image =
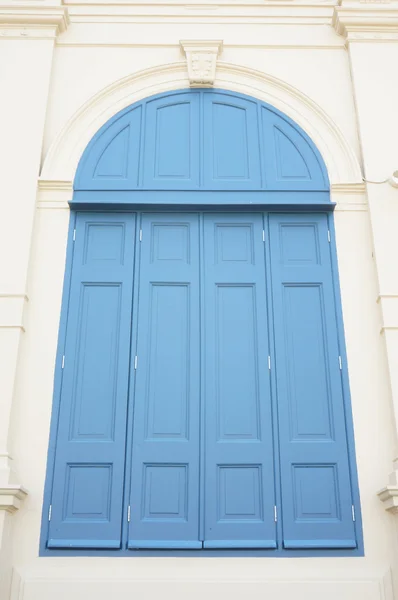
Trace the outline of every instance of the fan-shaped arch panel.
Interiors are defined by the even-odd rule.
[[[101,128],[88,145],[79,164],[74,187],[76,191],[161,191],[240,191],[327,191],[329,186],[326,168],[318,151],[308,136],[287,117],[272,107],[249,97],[221,90],[202,89],[172,92],[152,97],[131,106],[119,113]]]

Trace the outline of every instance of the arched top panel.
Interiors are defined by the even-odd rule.
[[[88,145],[79,163],[74,185],[75,191],[136,191],[140,190],[197,191],[258,191],[289,192],[326,191],[330,189],[326,168],[318,150],[304,131],[290,119],[271,106],[250,97],[221,90],[197,89],[171,92],[151,97],[133,105],[117,114],[100,129]]]

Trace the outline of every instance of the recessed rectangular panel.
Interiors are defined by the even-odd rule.
[[[173,223],[153,223],[151,229],[151,262],[156,263],[159,261],[166,261],[188,264],[190,261],[190,237],[189,224]]]
[[[187,499],[188,465],[162,464],[153,464],[151,465],[144,465],[143,499],[142,506],[143,510],[142,519],[147,520],[187,521]]]
[[[337,465],[309,464],[292,464],[292,470],[294,497],[294,512],[296,521],[303,521],[336,520],[340,519],[339,497],[337,471]]]
[[[304,265],[308,266],[320,263],[320,258],[319,237],[317,224],[307,223],[309,224],[301,223],[285,223],[280,226],[280,238],[281,260],[283,265],[295,266]]]
[[[101,223],[86,223],[86,229],[85,244],[83,258],[83,264],[100,267],[122,265],[123,261],[125,240],[125,228],[123,223],[117,224],[103,222]]]
[[[249,168],[247,120],[246,109],[231,105],[225,104],[213,103],[213,179],[249,179]]]
[[[261,465],[218,465],[218,521],[263,521],[262,509],[263,505],[262,496],[262,478]]]
[[[285,349],[287,360],[288,377],[287,382],[290,423],[290,439],[329,439],[333,437],[333,429],[330,385],[323,295],[322,286],[314,284],[300,285],[291,284],[283,286],[283,307],[285,318]]]
[[[76,342],[76,348],[75,371],[70,430],[70,439],[81,440],[94,439],[111,440],[114,435],[114,423],[116,404],[118,363],[119,359],[118,353],[120,321],[121,285],[93,284],[82,284],[79,311],[79,323],[78,330],[80,334]]]
[[[257,343],[257,324],[256,289],[254,285],[240,285],[220,285],[216,287],[216,394],[218,429],[219,439],[234,441],[238,439],[259,439],[260,435],[259,412],[259,393]]]
[[[237,225],[216,223],[215,228],[215,264],[226,262],[236,262],[254,264],[253,228],[251,224],[241,224]]]
[[[67,464],[66,469],[65,498],[64,507],[64,521],[83,520],[109,521],[110,513],[110,506],[112,479],[112,465],[108,464],[100,464]]]
[[[177,103],[159,107],[156,112],[156,148],[155,169],[154,178],[190,179],[191,175],[191,158],[190,154],[191,146],[191,107],[190,103]]]
[[[148,371],[148,396],[146,404],[146,438],[188,438],[188,409],[190,398],[189,366],[190,362],[189,300],[189,285],[177,285],[157,284],[151,286],[149,320],[148,326],[149,344],[149,361],[146,367]]]

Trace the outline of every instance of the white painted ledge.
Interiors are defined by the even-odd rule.
[[[365,5],[358,3],[342,4],[344,5],[335,7],[332,23],[337,33],[345,37],[347,42],[398,42],[398,2],[389,2],[382,5],[379,1],[369,5]]]
[[[7,484],[0,487],[0,510],[4,510],[12,514],[18,510],[21,506],[22,501],[24,500],[27,495],[27,490],[20,485],[11,484]]]
[[[398,514],[398,486],[389,485],[384,488],[377,493],[380,499],[384,504],[385,509],[389,512],[393,514]]]
[[[379,498],[384,504],[385,509],[389,512],[393,514],[398,514],[398,462],[397,459],[394,463],[394,471],[390,474],[389,479],[387,486],[380,490],[378,493]]]

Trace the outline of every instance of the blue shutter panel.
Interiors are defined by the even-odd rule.
[[[338,339],[326,214],[275,215],[269,216],[276,362],[277,395],[280,447],[283,533],[283,548],[356,548],[355,529],[352,516],[352,501],[343,396],[339,360]]]
[[[119,548],[121,544],[121,528],[129,361],[134,249],[134,214],[88,214],[78,213],[76,220],[76,231],[67,330],[52,497],[52,511],[47,544],[49,548]]]
[[[166,214],[143,214],[142,219],[142,235],[138,307],[137,366],[135,388],[131,486],[130,498],[131,514],[128,548],[202,548],[199,538],[199,346],[199,226],[197,214]]]
[[[191,92],[182,94],[178,93],[168,98],[162,98],[149,101],[146,107],[145,132],[144,177],[144,187],[150,189],[195,189],[199,187],[199,172],[200,164],[199,149],[200,145],[199,140],[200,129],[199,124],[199,93]]]
[[[100,190],[109,189],[118,191],[138,188],[138,172],[140,141],[141,135],[142,107],[138,106],[113,118],[110,123],[104,126],[91,141],[82,158],[74,184],[74,189],[87,190]]]
[[[204,159],[204,186],[208,189],[219,189],[244,190],[261,188],[260,151],[256,103],[225,94],[208,93],[204,90],[203,95],[204,104],[203,133]]]
[[[203,358],[205,367],[204,380],[205,404],[205,548],[276,548],[276,527],[274,519],[274,458],[272,436],[272,419],[268,363],[267,318],[263,232],[263,218],[261,214],[209,214],[204,216],[204,267],[206,275],[204,286],[204,330],[205,347]]]

